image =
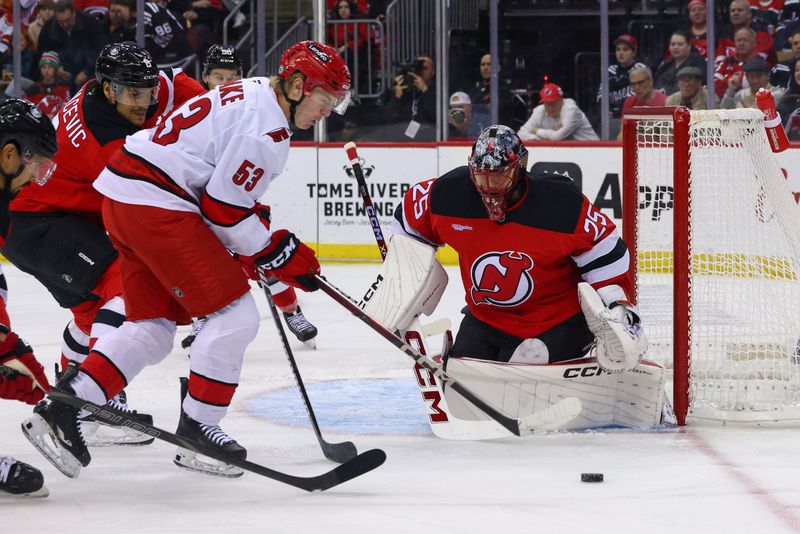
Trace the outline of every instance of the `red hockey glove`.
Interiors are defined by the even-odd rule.
[[[44,398],[45,392],[41,389],[35,386],[32,379],[19,373],[13,371],[6,375],[0,374],[0,398],[14,400],[18,400],[33,405],[37,403]]]
[[[253,257],[256,266],[274,276],[286,284],[308,291],[313,291],[319,288],[311,274],[319,274],[320,266],[313,249],[298,240],[294,234],[282,229],[273,233],[270,244],[267,248]]]
[[[5,340],[0,341],[0,365],[5,365],[26,376],[35,380],[38,384],[45,392],[49,392],[51,387],[42,366],[36,359],[32,352],[31,347],[21,340],[16,333],[9,331],[3,324],[0,332],[6,332]]]

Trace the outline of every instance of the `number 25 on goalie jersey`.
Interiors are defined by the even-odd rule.
[[[439,178],[417,184],[408,191],[395,213],[394,229],[435,246],[450,245],[458,254],[462,282],[466,292],[465,299],[471,313],[478,319],[504,332],[523,338],[535,337],[580,312],[576,284],[585,280],[597,289],[612,285],[620,286],[615,300],[626,300],[631,294],[630,255],[613,222],[593,205],[568,178],[526,175],[527,189],[522,199],[508,211],[502,224],[490,221],[477,191],[470,180],[468,168],[464,165]]]
[[[106,168],[95,183],[95,187],[108,197],[121,202],[198,213],[204,217],[209,227],[228,249],[249,256],[263,249],[268,244],[270,233],[253,212],[254,204],[265,192],[270,181],[283,171],[288,156],[290,133],[288,123],[267,78],[250,78],[228,83],[188,101],[153,128],[128,137],[123,147],[110,159]]]

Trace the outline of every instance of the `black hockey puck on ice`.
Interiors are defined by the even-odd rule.
[[[601,473],[581,473],[581,482],[603,482],[605,476]]]

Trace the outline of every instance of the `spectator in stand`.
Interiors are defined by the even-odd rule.
[[[182,13],[186,22],[185,27],[191,27],[200,36],[199,39],[203,42],[217,40],[222,33],[222,24],[227,12],[221,0],[169,0],[168,2],[164,0],[163,3],[168,3],[170,11]],[[200,49],[206,46],[200,43]]]
[[[691,44],[703,58],[708,58],[708,48],[715,49],[717,48],[709,46],[707,40],[707,9],[705,0],[690,0],[688,4],[688,15],[690,23],[687,32],[691,39]]]
[[[750,28],[740,28],[735,35],[735,48],[726,48],[726,54],[722,59],[718,58],[715,70],[715,92],[717,96],[722,97],[728,89],[733,78],[738,78],[739,88],[742,87],[741,83],[743,75],[744,62],[749,59],[760,57],[764,60],[764,55],[759,53],[756,48],[756,32]]]
[[[58,78],[57,73],[61,67],[59,56],[56,52],[49,51],[43,53],[39,62],[39,81],[25,90],[24,98],[35,104],[51,118],[64,106],[71,96],[69,84]]]
[[[386,123],[395,126],[394,131],[389,132],[390,140],[408,139],[418,141],[434,141],[436,137],[436,86],[434,61],[432,57],[425,55],[416,57],[419,67],[407,72],[401,73],[394,79],[394,86],[390,89],[384,108],[384,118]],[[402,131],[402,136],[397,134]]]
[[[176,65],[192,54],[192,50],[188,42],[184,26],[166,7],[168,0],[157,0],[150,2],[146,2],[144,7],[145,47],[152,56],[160,68]]]
[[[706,73],[695,66],[685,66],[677,72],[678,84],[678,92],[672,94],[667,98],[665,106],[684,106],[692,110],[703,110],[707,109],[707,91],[703,84],[703,79]],[[716,108],[719,104],[719,97],[714,94],[715,104]]]
[[[357,11],[362,14],[366,14],[370,13],[371,6],[369,0],[354,0],[349,3],[353,4],[352,10]],[[327,0],[326,7],[327,11],[330,12],[334,11],[336,9],[339,2],[338,0]]]
[[[491,95],[490,87],[491,83],[491,54],[485,54],[481,56],[479,67],[480,79],[469,92],[470,99],[472,103],[473,120],[484,125],[485,128],[491,125],[490,115]],[[499,103],[499,122],[505,124],[511,122],[508,117],[510,110],[512,97],[511,88],[511,80],[500,76],[498,71],[499,92],[500,96]],[[527,118],[526,115],[522,115],[518,124],[520,124]],[[501,70],[500,65],[497,66]]]
[[[800,28],[799,28],[789,39],[789,43],[791,47],[791,57],[777,64],[772,70],[770,79],[770,83],[775,86],[782,87],[787,90],[793,77],[795,64],[800,57]]]
[[[37,51],[38,49],[39,36],[45,23],[53,17],[54,13],[54,0],[39,0],[37,15],[34,21],[28,26],[28,30]]]
[[[519,137],[524,141],[531,140],[562,140],[595,141],[599,139],[585,115],[579,108],[573,99],[563,97],[563,90],[555,83],[546,83],[539,93],[541,104],[534,109],[529,119],[518,132]]]
[[[452,94],[449,99],[448,128],[448,139],[475,139],[488,124],[480,124],[474,121],[473,110],[471,100],[468,94],[461,91],[457,91]]]
[[[369,66],[380,68],[379,53],[374,47],[374,41],[371,36],[369,26],[363,23],[358,24],[339,22],[327,25],[327,43],[334,46],[347,63],[353,78],[353,88],[360,90],[362,86],[367,87],[369,76]],[[358,11],[357,3],[349,0],[338,0],[333,9],[329,13],[329,21],[343,21],[364,18],[364,14]]]
[[[744,64],[744,77],[748,82],[746,88],[742,88],[742,79],[738,76],[734,76],[730,79],[728,88],[722,100],[720,105],[723,109],[744,108],[756,108],[755,95],[759,89],[764,88],[768,89],[773,95],[775,102],[779,101],[783,94],[783,89],[779,87],[773,87],[769,82],[769,68],[765,60],[759,57],[748,59]]]
[[[609,87],[609,110],[612,120],[610,126],[610,135],[613,139],[619,131],[623,102],[634,93],[629,81],[629,75],[630,71],[636,63],[636,56],[638,48],[638,42],[636,38],[628,34],[622,34],[614,40],[616,63],[609,65],[608,69]],[[597,102],[601,100],[603,88],[601,87],[598,93]]]
[[[81,11],[94,17],[98,22],[102,22],[106,17],[108,13],[110,2],[109,0],[74,0],[74,6],[77,11]]]
[[[27,79],[35,77],[34,69],[35,61],[35,44],[26,28],[23,27],[21,33],[21,71],[22,75],[26,80],[23,81],[23,88],[26,87],[25,82],[32,83]],[[0,55],[0,66],[10,71],[13,71],[13,49],[9,48],[5,55]]]
[[[136,41],[136,0],[111,0],[107,14],[102,21],[105,31],[107,43],[116,43],[128,41]]]
[[[795,63],[793,75],[789,83],[788,89],[783,96],[778,102],[776,108],[782,119],[786,133],[790,140],[795,141],[800,141],[800,61]]]
[[[621,118],[635,106],[644,106],[655,107],[664,106],[666,102],[666,95],[659,91],[655,90],[653,78],[650,68],[641,63],[636,63],[630,71],[629,76],[630,85],[633,91],[633,95],[629,96],[623,103]],[[618,138],[621,138],[622,133],[620,130]]]
[[[7,61],[11,61],[11,48],[13,40],[13,13],[11,0],[3,0],[0,4],[0,65]],[[32,15],[33,8],[35,7],[35,0],[17,0],[21,8],[21,17],[23,30],[24,30]],[[35,51],[37,43],[34,41],[32,45],[27,48]]]
[[[75,10],[72,0],[57,0],[54,8],[55,14],[43,27],[40,35],[39,50],[58,52],[62,66],[59,72],[59,76],[71,84],[73,92],[77,91],[86,81],[94,77],[95,62],[100,50],[104,45],[104,36],[101,25],[90,15]]]
[[[749,0],[750,11],[752,20],[752,27],[757,31],[763,31],[773,36],[778,25],[784,4],[784,0]]]
[[[720,33],[719,43],[715,53],[715,61],[717,63],[730,55],[737,45],[736,40],[736,36],[739,30],[745,28],[753,29],[755,38],[755,49],[768,63],[772,67],[777,64],[777,58],[774,47],[774,42],[771,36],[766,32],[762,31],[758,31],[752,28],[752,17],[748,0],[732,0],[729,7],[730,27],[724,29]]]
[[[662,91],[666,94],[672,94],[678,90],[677,71],[684,66],[695,66],[699,68],[704,72],[706,68],[706,60],[691,46],[691,41],[687,33],[683,30],[677,30],[670,36],[669,47],[670,59],[661,62],[653,75],[655,88]]]
[[[796,0],[788,0],[783,7],[779,21],[774,37],[774,46],[776,51],[786,50],[790,49],[789,39],[796,31],[800,29],[800,1]]]

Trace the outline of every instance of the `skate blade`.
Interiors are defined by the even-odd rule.
[[[189,470],[209,475],[227,478],[237,478],[242,476],[244,471],[240,468],[211,459],[207,460],[193,452],[178,447],[175,454],[174,463],[179,467]]]
[[[44,498],[49,496],[49,490],[44,486],[41,488],[33,492],[19,493],[11,493],[1,490],[0,491],[0,500],[6,499],[27,498]]]
[[[316,337],[302,342],[304,347],[310,350],[315,350],[317,349],[316,338]]]
[[[145,434],[136,431],[127,427],[112,426],[99,423],[95,421],[83,421],[80,423],[82,435],[88,446],[93,447],[136,446],[141,446],[148,445],[154,442],[154,438]]]
[[[37,450],[55,467],[63,474],[70,478],[77,478],[80,472],[82,466],[78,459],[71,453],[59,445],[57,441],[52,434],[50,428],[41,416],[35,414],[34,416],[24,421],[21,426],[23,432],[26,437]]]

